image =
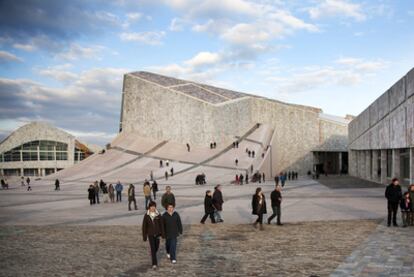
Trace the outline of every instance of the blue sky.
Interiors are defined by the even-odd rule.
[[[42,120],[69,131],[86,142],[103,144],[115,137],[118,129],[123,74],[130,71],[145,70],[260,95],[288,102],[319,107],[326,113],[342,116],[349,114],[357,115],[414,66],[414,2],[409,0],[391,1],[320,0],[298,1],[201,0],[83,1],[0,0],[0,137],[5,136],[18,127],[32,120]]]

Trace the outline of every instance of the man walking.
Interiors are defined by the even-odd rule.
[[[169,186],[166,187],[166,191],[163,195],[161,201],[162,206],[167,210],[168,205],[173,205],[175,208],[175,197],[173,193],[171,191],[171,187]]]
[[[397,214],[398,208],[399,203],[402,197],[402,191],[397,178],[392,179],[392,183],[386,187],[385,196],[387,199],[388,217],[387,226],[390,227],[391,225],[391,218],[392,220],[393,226],[398,226],[396,218]]]
[[[216,218],[216,222],[224,222],[221,215],[222,210],[222,206],[224,202],[221,190],[221,185],[217,185],[215,188],[213,195],[213,204],[216,210],[215,213]]]
[[[174,265],[176,262],[176,255],[177,237],[184,232],[183,231],[181,220],[179,214],[174,210],[174,206],[172,204],[168,204],[166,212],[163,214],[162,219],[164,234],[166,241],[166,250],[167,256],[170,260]]]
[[[131,203],[134,202],[134,206],[135,210],[139,209],[137,207],[135,195],[135,188],[132,183],[131,185],[130,183],[128,190],[128,210],[131,211]]]
[[[280,186],[276,185],[274,191],[272,191],[271,196],[271,204],[273,213],[272,214],[268,219],[268,224],[270,224],[272,220],[276,217],[277,217],[277,225],[283,225],[281,222],[281,205],[282,199],[281,190]]]
[[[60,189],[60,183],[58,179],[56,179],[55,182],[55,191],[61,190]]]
[[[149,208],[148,207],[149,202],[151,202],[151,189],[150,185],[148,181],[147,180],[144,184],[143,189],[143,191],[145,199],[145,209]]]
[[[116,193],[116,202],[122,202],[122,194],[123,186],[120,182],[119,180],[115,187]]]

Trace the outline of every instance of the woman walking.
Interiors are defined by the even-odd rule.
[[[211,223],[215,223],[214,213],[215,209],[213,203],[212,194],[210,190],[207,190],[206,193],[204,201],[204,207],[205,213],[201,220],[200,224],[205,224],[205,222],[208,216],[210,217],[211,221]]]
[[[95,204],[95,189],[94,185],[91,184],[89,187],[88,192],[88,198],[90,202],[90,206],[91,205]]]
[[[157,252],[159,248],[160,238],[163,233],[162,219],[160,213],[157,211],[155,202],[151,201],[148,206],[148,210],[144,216],[142,226],[142,230],[143,240],[146,241],[148,239],[150,247],[152,264],[152,268],[155,270],[158,266],[157,257]]]
[[[109,196],[111,203],[114,203],[115,201],[115,190],[113,186],[113,184],[110,184],[108,189],[109,195]]]
[[[267,214],[265,197],[260,187],[258,187],[255,194],[253,195],[252,200],[252,214],[257,215],[258,217],[253,226],[257,228],[257,224],[260,224],[260,230],[264,230],[263,225],[263,214]]]

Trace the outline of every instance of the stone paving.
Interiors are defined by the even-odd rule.
[[[287,224],[283,226],[265,225],[265,231],[259,231],[250,225],[236,225],[228,224],[184,225],[184,235],[179,238],[177,257],[178,263],[174,266],[166,259],[163,239],[161,242],[159,254],[159,268],[155,273],[151,268],[147,242],[143,242],[139,226],[0,226],[0,252],[3,256],[0,260],[0,276],[141,276],[268,276],[327,276],[377,226],[377,221],[363,220],[361,221],[339,221]]]
[[[377,227],[374,233],[369,236],[364,243],[359,246],[330,276],[333,277],[350,277],[354,276],[367,277],[372,276],[385,277],[389,276],[398,277],[414,277],[414,227],[411,226],[406,228],[394,227],[386,227],[385,221]]]

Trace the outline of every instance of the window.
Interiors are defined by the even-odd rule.
[[[56,160],[67,160],[68,158],[67,152],[56,152]]]
[[[49,175],[55,173],[55,169],[53,168],[45,168],[45,175]]]
[[[386,155],[387,163],[387,177],[390,178],[392,177],[392,150],[387,150],[387,157]]]
[[[36,168],[25,168],[24,171],[24,176],[38,176],[39,174],[38,169]]]
[[[404,179],[409,179],[410,177],[410,160],[409,149],[407,148],[405,149],[400,149],[400,169],[401,177]]]

